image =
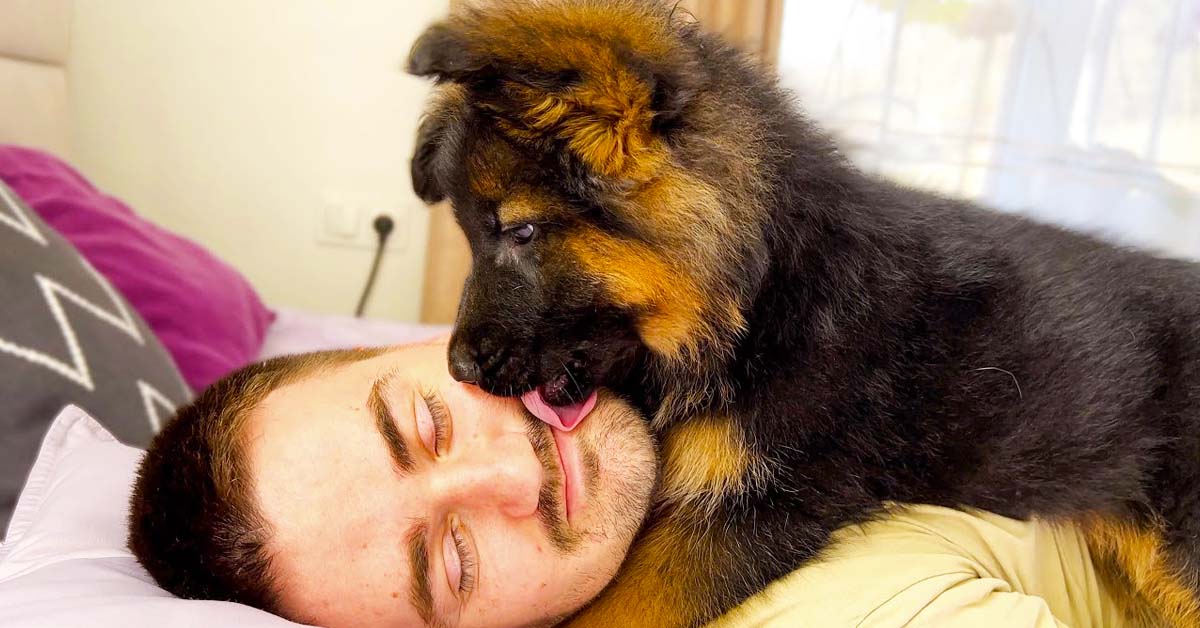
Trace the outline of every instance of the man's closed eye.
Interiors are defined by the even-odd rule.
[[[434,458],[444,455],[449,450],[452,433],[450,417],[446,407],[436,395],[423,391],[417,397],[415,405],[415,421],[418,434],[422,443]]]

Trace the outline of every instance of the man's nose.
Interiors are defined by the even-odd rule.
[[[508,517],[526,517],[536,513],[544,474],[543,468],[527,436],[520,433],[502,435],[436,476],[434,494],[445,500],[452,508],[497,510]]]

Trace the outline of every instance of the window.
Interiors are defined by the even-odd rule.
[[[1019,212],[1171,254],[1200,259],[1200,0],[791,0],[785,5],[779,63],[782,82],[797,93],[807,112],[841,137],[847,151],[861,166],[909,184],[978,200],[1003,210]]]

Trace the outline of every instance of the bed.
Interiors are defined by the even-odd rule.
[[[232,625],[263,627],[295,625],[254,609],[221,602],[177,600],[156,586],[124,547],[129,482],[144,447],[172,410],[214,379],[242,364],[279,355],[333,348],[405,343],[445,332],[447,327],[321,314],[261,303],[248,281],[198,243],[148,222],[133,208],[99,190],[72,166],[70,87],[71,0],[0,0],[0,229],[0,397],[6,400],[0,421],[0,531],[0,625],[193,626]]]

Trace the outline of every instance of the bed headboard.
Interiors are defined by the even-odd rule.
[[[67,69],[73,8],[73,0],[0,0],[0,65],[0,143],[11,143],[42,148],[64,157],[71,156]]]

